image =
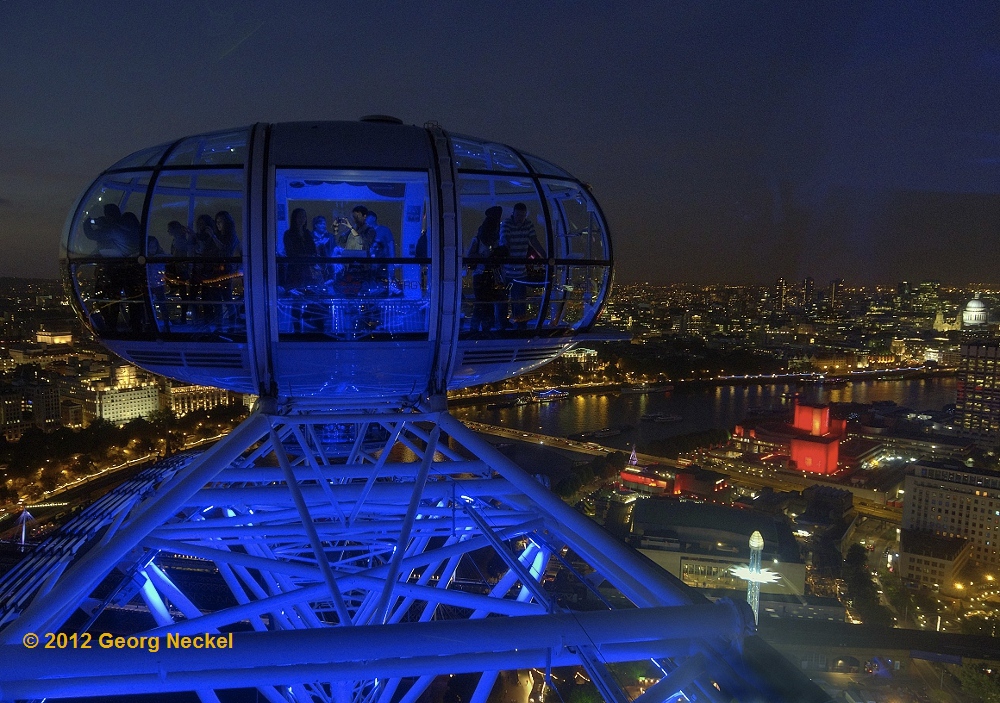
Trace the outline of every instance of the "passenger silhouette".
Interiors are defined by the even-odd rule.
[[[471,261],[473,295],[475,300],[470,321],[470,332],[490,331],[496,325],[498,301],[507,299],[502,269],[498,260],[506,255],[506,249],[500,246],[499,239],[502,211],[501,206],[492,206],[485,211],[485,218],[472,241],[466,255]]]
[[[510,285],[510,311],[518,329],[527,329],[527,264],[530,253],[543,260],[547,258],[543,248],[536,235],[534,226],[527,214],[527,206],[520,202],[515,204],[511,216],[501,222],[500,233],[500,243],[508,248],[509,256],[515,262],[504,265],[504,274]],[[510,326],[507,319],[508,309],[507,303],[502,303],[499,307],[501,329]]]
[[[312,326],[308,316],[309,308],[305,298],[307,288],[316,282],[315,267],[314,263],[306,261],[284,263],[281,270],[285,273],[279,277],[279,284],[284,288],[287,295],[294,298],[291,303],[291,312],[293,331],[298,332],[308,331]],[[308,219],[306,211],[302,208],[292,210],[289,229],[285,231],[282,241],[286,259],[315,259],[317,253],[313,235],[306,225]]]

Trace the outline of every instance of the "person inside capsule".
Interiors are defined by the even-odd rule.
[[[189,302],[192,296],[191,285],[193,266],[189,259],[194,255],[194,233],[179,221],[173,220],[168,223],[167,229],[171,239],[169,255],[174,260],[165,266],[165,278],[167,285],[167,291],[171,298],[179,301],[179,315],[173,320],[174,324],[186,325],[190,308]]]
[[[231,260],[242,255],[241,244],[237,233],[234,219],[228,211],[222,210],[215,215],[215,227],[214,252],[219,258],[228,260],[215,262],[214,275],[211,284],[211,299],[217,301],[217,309],[214,313],[215,320],[229,326],[237,320],[237,306],[232,305],[234,286],[240,273],[238,265]]]
[[[103,217],[83,221],[83,229],[85,236],[95,242],[101,255],[109,260],[97,267],[95,274],[95,291],[97,299],[104,301],[103,309],[94,312],[93,321],[98,328],[110,331],[118,331],[120,323],[133,332],[141,331],[144,320],[143,284],[142,267],[135,260],[142,253],[143,243],[138,218],[131,212],[122,213],[117,205],[108,202],[103,209]]]
[[[395,239],[389,227],[379,224],[377,214],[372,210],[368,210],[366,222],[376,233],[370,249],[371,258],[394,258],[396,254]],[[395,267],[391,264],[381,263],[374,266],[375,281],[377,292],[381,295],[402,295],[402,290],[398,287],[395,277]]]
[[[510,283],[509,306],[514,323],[518,329],[527,329],[529,318],[527,314],[527,289],[529,285],[544,285],[544,267],[540,279],[535,273],[537,267],[533,266],[529,269],[529,261],[534,260],[544,261],[547,257],[544,248],[538,239],[533,224],[527,215],[527,206],[521,201],[514,205],[511,216],[503,221],[500,226],[500,244],[507,247],[510,259],[515,261],[504,266],[505,279]],[[500,328],[504,329],[510,326],[508,318],[508,304],[501,303],[498,313]]]
[[[291,212],[290,227],[284,233],[282,241],[286,258],[299,260],[283,264],[279,270],[279,285],[295,298],[291,305],[292,329],[296,332],[313,331],[315,326],[310,304],[306,299],[309,287],[317,283],[317,271],[312,263],[302,261],[306,259],[315,259],[317,254],[313,233],[307,228],[308,217],[304,208],[296,208]]]
[[[352,221],[342,217],[337,220],[338,230],[336,256],[347,257],[368,258],[376,236],[375,230],[366,221],[368,211],[365,206],[357,205],[352,210]],[[368,296],[373,278],[373,272],[369,264],[351,263],[342,266],[336,284],[336,290],[339,294],[349,297]]]

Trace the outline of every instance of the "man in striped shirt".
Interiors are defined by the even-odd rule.
[[[507,247],[510,259],[524,262],[528,261],[529,249],[533,250],[540,259],[546,259],[544,249],[537,238],[533,224],[527,215],[527,206],[523,203],[515,203],[511,216],[503,221],[500,228],[500,245]],[[510,308],[515,322],[519,329],[527,329],[526,278],[527,268],[525,263],[509,263],[504,266],[504,274],[510,285]],[[508,307],[507,303],[498,304],[499,322],[502,330],[510,325],[507,319]]]

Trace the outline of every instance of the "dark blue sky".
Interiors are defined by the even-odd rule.
[[[417,125],[434,119],[448,130],[496,139],[548,158],[591,183],[613,227],[619,279],[665,282],[771,282],[778,276],[871,283],[939,278],[948,283],[1000,282],[1000,110],[1000,17],[993,3],[611,2],[224,2],[185,0],[163,3],[0,0],[0,244],[0,275],[55,276],[59,232],[73,200],[101,170],[131,151],[187,134],[262,121],[356,118],[383,112]]]

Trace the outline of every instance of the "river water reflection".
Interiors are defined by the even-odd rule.
[[[679,389],[670,394],[603,394],[572,396],[560,401],[507,408],[488,408],[484,405],[453,408],[456,417],[563,437],[575,433],[632,425],[633,429],[624,431],[620,434],[595,440],[605,445],[626,449],[635,443],[641,446],[651,440],[713,428],[730,429],[753,409],[788,404],[790,396],[797,392],[807,401],[869,403],[877,401],[890,401],[915,410],[939,410],[956,400],[956,378],[928,378],[902,381],[873,380],[848,384],[842,387],[825,388],[817,386],[798,387],[793,384],[778,384],[766,386],[717,386]],[[674,423],[659,423],[639,420],[645,413],[662,413],[681,416],[684,420]]]

